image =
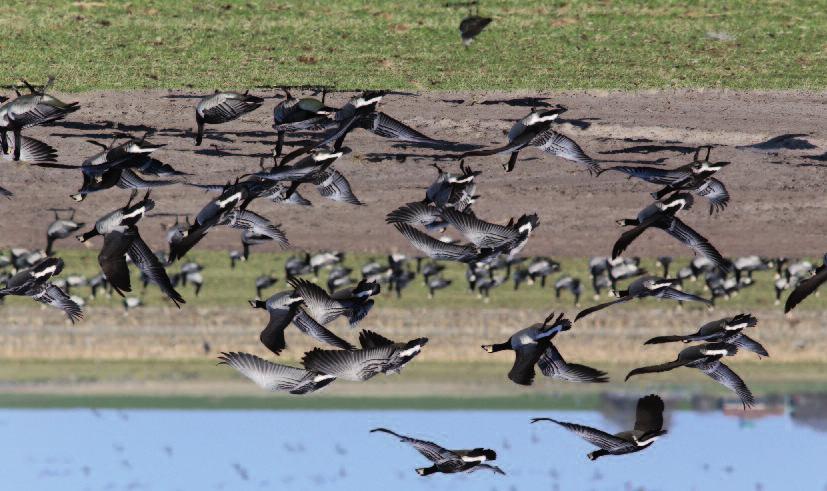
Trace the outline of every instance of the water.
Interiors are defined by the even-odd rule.
[[[641,453],[591,462],[584,455],[594,448],[558,426],[546,423],[529,424],[529,417],[547,416],[619,431],[619,422],[632,420],[631,408],[622,414],[605,414],[595,411],[356,411],[72,410],[0,410],[0,489],[37,491],[112,490],[420,490],[652,490],[827,490],[827,436],[817,428],[824,428],[824,419],[799,421],[788,413],[747,421],[718,412],[671,411],[668,415],[669,434]],[[490,447],[500,454],[496,463],[509,474],[505,477],[483,472],[464,475],[416,476],[413,468],[429,465],[415,450],[387,435],[367,432],[378,425],[439,443],[449,448]]]

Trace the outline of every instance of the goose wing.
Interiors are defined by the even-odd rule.
[[[738,395],[745,407],[754,406],[755,402],[753,395],[742,379],[732,370],[728,366],[718,360],[697,365],[695,366],[714,380],[728,388]]]
[[[123,169],[116,184],[119,189],[151,189],[173,185],[180,182],[176,180],[147,180],[142,178],[130,169]]]
[[[132,261],[145,275],[152,283],[156,284],[167,297],[178,307],[182,304],[186,303],[179,293],[174,289],[166,271],[158,258],[151,250],[139,235],[136,236],[130,245],[127,253]]]
[[[508,378],[517,384],[527,386],[533,383],[535,376],[535,366],[543,352],[542,347],[535,343],[535,344],[523,346],[515,350],[515,360],[513,365],[508,374]]]
[[[413,202],[402,206],[391,212],[386,217],[386,223],[403,223],[411,225],[421,225],[425,226],[440,222],[442,221],[441,213],[439,209],[433,206],[420,202]]]
[[[403,442],[410,445],[428,460],[434,463],[442,463],[452,461],[461,461],[461,456],[453,451],[444,448],[432,442],[413,438],[399,434],[391,430],[384,428],[375,428],[370,432],[383,432],[394,436],[398,438]]]
[[[709,241],[677,217],[673,217],[668,224],[663,230],[676,239],[693,250],[693,252],[706,258],[723,272],[728,272],[730,268],[729,264]]]
[[[394,226],[411,244],[415,248],[419,250],[432,259],[457,261],[462,262],[469,262],[475,259],[478,255],[477,250],[471,245],[467,245],[449,244],[438,240],[406,224],[400,223],[395,223]]]
[[[765,348],[757,341],[751,338],[744,334],[740,334],[731,342],[740,349],[743,349],[757,354],[761,356],[769,356],[769,354]]]
[[[382,137],[414,143],[423,144],[434,146],[446,146],[451,145],[451,142],[433,139],[419,132],[382,112],[375,112],[366,118],[366,122],[368,126],[368,130],[377,135]]]
[[[311,373],[306,370],[270,362],[251,354],[240,352],[222,352],[220,357],[221,363],[230,366],[252,381],[261,388],[272,391],[290,391],[302,383]]]
[[[287,281],[295,290],[295,295],[301,297],[304,305],[308,314],[321,324],[326,324],[346,313],[347,307],[342,303],[332,298],[320,287],[307,280],[300,278],[292,278]]]
[[[131,292],[131,287],[130,274],[126,259],[126,255],[133,242],[137,236],[137,232],[133,227],[122,231],[117,230],[109,233],[104,236],[104,244],[98,256],[98,262],[106,278],[109,283],[117,293],[123,296],[123,292]]]
[[[642,374],[665,372],[684,366],[694,360],[691,359],[680,359],[662,364],[642,367],[631,370],[627,375],[625,379],[627,382],[631,377]]]
[[[64,118],[67,114],[80,108],[77,102],[68,104],[47,95],[30,98],[25,105],[15,107],[15,111],[9,115],[9,119],[13,120],[19,127],[25,128],[42,124]]]
[[[631,229],[624,231],[613,246],[612,259],[615,259],[623,253],[633,241],[637,239],[644,231],[664,220],[663,216],[658,214],[653,216]]]
[[[662,399],[656,395],[649,395],[639,399],[637,404],[636,413],[636,418],[634,430],[641,431],[645,433],[661,431],[663,424],[663,418],[664,404]]]
[[[542,354],[538,362],[538,366],[543,374],[548,377],[571,382],[594,383],[603,383],[608,382],[607,373],[584,365],[567,363],[562,356],[557,348],[550,342],[549,345]]]
[[[802,301],[818,289],[827,279],[827,267],[823,266],[817,270],[816,274],[798,284],[798,285],[788,297],[785,303],[784,311],[786,313],[793,309]]]
[[[668,299],[680,301],[692,301],[701,302],[709,305],[713,304],[710,300],[666,286],[655,290],[651,296],[662,299]]]
[[[670,185],[686,177],[687,173],[678,171],[654,167],[640,166],[614,166],[603,169],[601,172],[612,171],[620,172],[628,175],[629,177],[638,179],[655,184],[664,185]]]
[[[709,212],[711,216],[713,213],[722,211],[728,204],[730,200],[730,196],[723,182],[714,178],[709,178],[706,182],[701,185],[696,191],[698,195],[706,198],[710,203],[710,208]]]
[[[32,295],[33,299],[41,303],[63,310],[72,324],[83,318],[83,312],[81,307],[74,301],[60,288],[50,283],[46,283],[39,286],[37,291]]]
[[[25,136],[21,136],[20,160],[36,165],[41,164],[48,164],[56,162],[57,158],[57,151],[49,145],[39,140]],[[14,145],[13,137],[7,133],[6,140],[10,148]],[[0,157],[6,157],[6,155],[0,153]]]
[[[627,302],[634,297],[627,296],[612,301],[596,305],[585,309],[580,311],[575,317],[574,322],[589,315],[593,313],[611,306],[616,304],[623,303]]]
[[[521,234],[514,228],[486,222],[477,218],[471,214],[459,212],[449,208],[442,211],[442,217],[468,240],[479,248],[495,248],[517,240]]]
[[[486,470],[491,471],[497,474],[506,475],[506,474],[500,467],[490,464],[482,463],[474,466],[468,469],[467,472],[471,473],[476,472],[482,470]]]
[[[329,168],[324,171],[319,173],[312,181],[320,195],[333,201],[342,202],[354,205],[363,205],[364,203],[359,200],[353,192],[349,182],[344,175],[335,169]]]
[[[548,154],[562,158],[580,164],[585,165],[591,175],[596,175],[600,173],[600,168],[597,162],[587,155],[577,143],[572,139],[550,128],[535,136],[529,144],[535,146],[542,151]]]
[[[321,342],[345,350],[351,350],[356,348],[353,345],[342,339],[320,324],[303,310],[300,307],[292,321],[300,331]]]
[[[315,348],[304,355],[302,362],[307,369],[334,376],[342,379],[354,381],[365,381],[378,374],[383,372],[393,354],[395,348],[391,346],[382,346],[377,348],[354,350],[323,350],[319,348]]]
[[[264,102],[261,98],[247,94],[233,93],[228,92],[211,95],[204,99],[199,103],[198,108],[205,122],[212,124],[224,123],[233,120],[258,108]]]
[[[266,218],[252,211],[240,210],[232,210],[222,216],[219,224],[225,224],[237,229],[245,230],[261,236],[265,236],[279,244],[283,248],[289,247],[289,242],[284,232],[280,229],[280,225],[274,224]]]
[[[269,318],[268,323],[261,332],[259,338],[263,345],[278,356],[282,350],[286,348],[286,344],[284,332],[293,320],[296,314],[296,310],[288,306],[276,308],[268,308]]]
[[[572,432],[592,444],[600,448],[611,452],[612,451],[623,448],[629,445],[628,441],[595,428],[578,424],[559,421],[549,418],[534,418],[531,422],[544,421],[549,421],[555,423]]]

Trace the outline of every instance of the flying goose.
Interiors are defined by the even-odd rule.
[[[460,168],[461,174],[453,174],[442,170],[436,163],[432,166],[438,171],[438,175],[434,182],[426,189],[426,196],[422,203],[435,205],[439,209],[452,208],[464,213],[475,200],[476,183],[475,178],[480,175],[481,171],[473,171],[471,167],[465,165],[464,160],[460,160]]]
[[[490,258],[494,254],[492,249],[478,249],[472,244],[457,244],[445,242],[434,238],[405,223],[394,223],[394,227],[409,241],[412,246],[431,258],[437,260],[445,260],[469,263],[480,261],[486,258]]]
[[[445,222],[455,229],[479,249],[491,249],[496,253],[505,254],[508,258],[512,258],[521,252],[533,232],[539,225],[539,217],[535,214],[523,215],[515,221],[511,221],[505,225],[500,225],[484,221],[469,213],[461,213],[453,209],[445,209],[441,214]]]
[[[257,177],[273,181],[287,181],[310,182],[314,180],[318,174],[324,171],[346,152],[342,151],[332,151],[326,148],[320,147],[312,150],[309,155],[291,166],[284,163],[275,166],[268,170],[263,170],[254,174]]]
[[[623,253],[633,241],[649,228],[657,228],[662,230],[685,245],[692,249],[695,254],[705,257],[722,272],[727,273],[731,269],[731,265],[709,241],[679,219],[676,215],[680,211],[690,209],[694,201],[692,195],[687,193],[675,193],[668,197],[654,202],[641,210],[635,219],[623,219],[616,222],[621,226],[632,226],[633,228],[623,233],[614,245],[611,259],[615,259]]]
[[[252,307],[266,310],[269,314],[269,321],[265,328],[261,331],[259,339],[270,351],[277,355],[286,348],[284,333],[285,329],[292,323],[302,332],[320,341],[334,346],[341,349],[353,349],[352,345],[343,340],[315,321],[300,306],[302,299],[295,296],[294,291],[285,291],[274,294],[265,301],[257,299],[249,302]]]
[[[598,174],[600,170],[599,164],[589,157],[574,140],[554,130],[552,126],[556,119],[568,109],[559,105],[554,108],[534,111],[514,124],[508,135],[509,143],[498,148],[486,150],[477,150],[464,153],[461,158],[472,156],[483,156],[499,154],[510,154],[509,161],[502,166],[507,172],[511,172],[516,164],[519,152],[523,149],[532,146],[546,153],[586,166],[590,175]]]
[[[799,282],[793,291],[786,300],[784,309],[785,313],[789,312],[805,299],[819,288],[827,279],[827,254],[825,254],[822,261],[822,265],[817,268],[812,276]],[[787,274],[788,282],[791,274],[789,268]]]
[[[433,464],[429,467],[417,468],[416,472],[422,477],[436,473],[448,473],[471,472],[479,470],[489,470],[501,475],[505,475],[504,471],[498,467],[484,462],[496,460],[497,456],[495,451],[483,448],[477,448],[470,450],[448,450],[432,442],[416,439],[396,433],[388,429],[382,428],[374,428],[371,432],[381,432],[389,434],[398,438],[403,442],[410,445]]]
[[[273,127],[277,132],[277,141],[274,153],[275,157],[281,156],[285,133],[297,131],[316,131],[326,128],[331,122],[330,117],[337,111],[325,105],[323,100],[327,89],[322,89],[322,100],[309,97],[299,99],[292,96],[288,88],[284,88],[285,99],[277,104],[273,111],[274,121]]]
[[[587,457],[593,461],[603,456],[610,455],[621,455],[638,452],[650,446],[661,436],[666,434],[667,430],[663,429],[663,419],[664,403],[658,395],[649,395],[639,399],[637,404],[635,425],[633,430],[621,432],[613,435],[594,428],[578,424],[558,421],[550,418],[533,418],[530,422],[547,421],[555,423],[570,431],[599,448],[598,450],[588,453]]]
[[[726,365],[720,361],[723,356],[733,356],[737,353],[738,349],[735,345],[721,342],[713,342],[700,345],[688,347],[681,351],[675,361],[657,365],[637,368],[629,372],[626,377],[627,381],[635,375],[650,373],[665,372],[683,366],[698,369],[717,382],[735,392],[740,398],[745,408],[755,404],[753,395],[741,378]]]
[[[55,257],[45,257],[30,267],[20,271],[6,281],[6,286],[0,289],[0,300],[6,296],[27,296],[41,303],[63,310],[70,321],[74,323],[83,317],[82,308],[60,288],[48,281],[61,273],[64,267],[64,263],[62,259]]]
[[[68,114],[80,108],[77,102],[67,104],[46,93],[54,79],[50,77],[45,86],[38,90],[23,79],[23,83],[29,88],[30,94],[20,95],[16,98],[6,102],[0,106],[0,146],[4,154],[9,152],[7,137],[9,130],[13,135],[13,160],[20,161],[23,144],[21,140],[21,133],[22,129],[62,119]]]
[[[739,314],[735,316],[723,318],[703,325],[695,333],[687,335],[678,335],[660,336],[649,339],[643,344],[657,344],[673,342],[681,342],[685,343],[696,342],[717,342],[731,344],[741,349],[753,352],[761,356],[770,356],[765,348],[758,342],[743,333],[744,328],[756,326],[758,322],[757,318],[750,314]]]
[[[585,317],[590,314],[615,304],[624,303],[637,298],[644,298],[649,297],[661,299],[668,299],[682,301],[696,301],[711,305],[712,301],[687,293],[683,292],[673,287],[681,281],[674,279],[667,279],[650,276],[642,276],[631,283],[626,290],[618,291],[614,293],[618,298],[612,301],[590,307],[579,312],[575,318],[575,322],[580,319]]]
[[[329,294],[320,287],[309,281],[301,278],[293,277],[287,281],[295,290],[294,295],[300,299],[308,314],[319,323],[323,325],[327,324],[340,316],[346,316],[351,326],[355,325],[367,315],[375,302],[370,297],[376,295],[380,292],[379,284],[363,280],[353,288],[348,288]]]
[[[196,107],[196,115],[197,131],[195,145],[200,147],[203,137],[205,124],[220,124],[234,120],[260,107],[265,102],[262,98],[250,95],[246,92],[242,93],[234,92],[220,92],[216,90],[214,94],[206,96],[200,100]]]
[[[443,218],[440,208],[421,202],[412,202],[398,208],[387,214],[386,219],[386,223],[393,224],[399,223],[414,226],[422,226],[429,230],[435,230],[444,231],[447,225]]]
[[[274,392],[286,392],[297,395],[312,393],[325,387],[336,380],[334,376],[289,366],[272,363],[252,354],[240,352],[222,352],[219,358],[221,364],[225,364],[230,366],[262,388]]]
[[[67,210],[57,209],[50,209],[54,214],[54,221],[48,226],[46,234],[47,236],[47,245],[45,251],[46,256],[51,256],[53,252],[53,245],[56,240],[65,239],[85,225],[83,222],[74,222],[74,218],[76,211],[73,207]],[[57,214],[61,211],[70,211],[71,215],[67,218],[63,219]]]
[[[319,348],[315,348],[305,354],[302,360],[303,365],[309,370],[329,374],[341,379],[353,381],[366,381],[381,373],[399,373],[401,369],[421,352],[422,348],[427,342],[428,338],[420,338],[411,340],[406,343],[395,343],[371,332],[363,331],[360,335],[360,341],[363,347],[355,350],[323,350]]]
[[[518,331],[503,343],[481,346],[486,352],[491,353],[506,350],[511,350],[515,352],[515,361],[508,375],[509,379],[520,385],[530,385],[534,382],[535,373],[534,366],[538,365],[545,376],[561,380],[575,382],[607,382],[606,373],[583,365],[573,364],[567,364],[551,341],[558,333],[571,329],[571,322],[561,313],[555,320],[553,311],[542,324],[538,323]]]
[[[709,162],[709,155],[711,147],[698,147],[691,163],[672,169],[663,169],[658,167],[644,166],[616,166],[603,169],[599,172],[615,171],[626,174],[631,178],[636,178],[648,182],[664,186],[662,189],[652,194],[655,199],[660,199],[674,191],[685,190],[706,198],[710,202],[709,215],[721,211],[729,204],[730,196],[723,183],[712,176],[721,169],[729,164],[729,162]],[[704,160],[699,160],[699,154],[702,148],[708,149]]]
[[[216,225],[226,225],[237,229],[241,229],[253,236],[265,237],[273,241],[283,248],[288,248],[290,245],[286,236],[280,228],[280,224],[274,224],[266,218],[251,211],[238,209],[228,211],[222,215]],[[246,247],[244,253],[248,254]]]

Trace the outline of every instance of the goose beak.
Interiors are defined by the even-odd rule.
[[[482,349],[489,353],[493,353],[493,346],[491,345],[481,345]]]

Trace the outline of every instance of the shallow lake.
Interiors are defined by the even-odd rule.
[[[0,456],[3,490],[241,490],[264,489],[295,490],[418,490],[423,489],[514,490],[712,490],[827,490],[827,432],[827,414],[800,420],[788,410],[749,421],[717,411],[669,411],[667,415],[668,434],[644,452],[590,462],[584,455],[594,447],[556,425],[545,423],[529,424],[529,418],[542,415],[619,432],[632,424],[633,406],[619,411],[421,411],[371,410],[356,411],[126,410],[58,409],[0,410]],[[462,475],[416,476],[414,468],[429,465],[416,451],[388,435],[368,432],[378,425],[454,448],[491,447],[498,452],[497,464],[509,474],[505,477],[485,472]]]

